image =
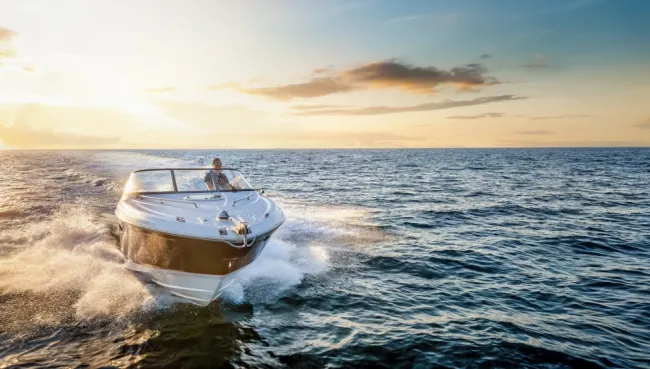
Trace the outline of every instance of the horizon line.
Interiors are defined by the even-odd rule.
[[[35,151],[209,151],[213,150],[232,151],[293,151],[316,150],[487,150],[510,150],[533,149],[650,149],[650,145],[646,146],[550,146],[506,147],[410,147],[406,148],[402,147],[387,147],[383,148],[371,147],[356,147],[352,148],[348,147],[335,148],[71,148],[67,149],[63,148],[1,148],[0,152]]]

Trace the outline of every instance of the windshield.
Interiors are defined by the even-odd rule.
[[[237,170],[225,168],[220,170],[214,171],[211,169],[162,169],[137,171],[132,173],[124,189],[124,193],[162,193],[185,192],[228,192],[253,189],[244,177],[242,173]]]

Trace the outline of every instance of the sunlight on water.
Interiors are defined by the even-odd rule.
[[[123,268],[123,257],[117,248],[107,225],[97,222],[82,204],[71,204],[64,207],[47,221],[27,227],[23,232],[23,236],[27,241],[18,252],[6,258],[0,259],[0,291],[6,294],[34,293],[36,299],[45,294],[49,300],[54,294],[66,297],[53,300],[62,302],[63,306],[50,306],[46,308],[54,314],[49,314],[48,323],[54,324],[72,315],[81,320],[88,320],[98,318],[121,318],[143,309],[149,309],[156,304],[152,294],[131,272]]]
[[[317,275],[325,272],[330,268],[326,250],[318,246],[300,245],[282,240],[283,231],[281,227],[276,236],[272,238],[256,261],[238,273],[236,279],[224,292],[222,296],[226,300],[238,303],[247,302],[264,301],[275,298],[287,290],[299,284],[306,275]]]
[[[470,365],[501,366],[583,367],[596,365],[630,367],[648,361],[647,236],[638,229],[648,229],[647,150],[555,150],[299,151],[237,151],[220,153],[223,160],[241,169],[283,209],[287,218],[256,261],[238,272],[219,300],[204,309],[180,301],[138,274],[127,271],[112,228],[114,208],[130,171],[147,167],[207,165],[213,154],[201,151],[18,153],[1,157],[7,169],[0,176],[0,365],[89,367],[114,366],[204,367],[216,362],[245,367],[278,366],[305,363],[318,367],[363,361],[393,367],[403,363],[454,367]],[[330,168],[327,182],[314,165],[323,161],[346,164]],[[272,167],[262,160],[270,155],[292,166]],[[45,174],[34,168],[45,163],[51,168]],[[401,165],[405,160],[417,167],[418,173]]]
[[[39,314],[38,324],[56,324],[73,316],[79,320],[91,320],[97,318],[125,318],[139,312],[152,311],[180,301],[154,285],[144,283],[142,278],[123,268],[124,259],[110,233],[110,226],[94,213],[89,204],[80,201],[72,204],[65,204],[47,220],[3,232],[0,246],[5,252],[13,245],[19,245],[10,256],[0,259],[0,291],[7,294],[17,294],[28,292],[38,295],[49,295],[48,314]],[[307,274],[315,275],[326,272],[330,268],[327,249],[330,245],[319,244],[313,237],[314,232],[332,236],[351,235],[350,221],[363,218],[369,213],[367,209],[347,207],[331,207],[323,208],[295,203],[286,206],[287,221],[273,237],[259,258],[250,266],[239,273],[237,280],[224,291],[222,297],[229,301],[240,302],[272,299],[300,283]],[[150,165],[190,165],[186,161],[141,155],[134,158],[120,153],[95,155],[103,159],[92,164],[112,162],[119,172],[126,173],[138,168],[135,164],[145,162]],[[66,169],[58,180],[63,179],[92,186],[105,186],[108,191],[120,193],[112,180],[99,176],[90,169],[77,167]],[[19,315],[24,312],[13,311]]]

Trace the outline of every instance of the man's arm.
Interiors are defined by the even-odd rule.
[[[219,187],[223,190],[227,190],[234,189],[231,185],[229,181],[227,176],[223,173],[220,173],[218,177],[217,175],[217,182]]]

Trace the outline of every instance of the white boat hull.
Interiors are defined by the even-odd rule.
[[[127,269],[146,275],[153,282],[165,288],[169,293],[182,298],[194,304],[201,306],[206,306],[218,298],[225,289],[235,281],[235,272],[225,276],[190,273],[179,271],[162,269],[138,264],[128,259],[125,265]]]

